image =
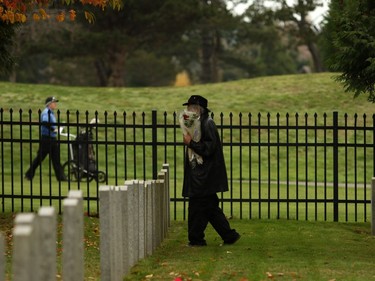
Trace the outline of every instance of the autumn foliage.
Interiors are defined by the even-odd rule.
[[[0,21],[10,24],[20,23],[24,23],[31,18],[33,21],[45,20],[53,18],[57,21],[60,22],[67,20],[74,21],[76,17],[76,11],[68,7],[77,2],[87,6],[89,5],[99,7],[104,10],[105,8],[110,7],[114,9],[121,9],[124,0],[81,0],[77,1],[73,0],[60,0],[62,5],[63,5],[68,9],[61,10],[56,12],[52,15],[47,12],[47,9],[55,0],[0,0]],[[90,22],[93,22],[94,18],[90,12],[84,11],[85,18]]]

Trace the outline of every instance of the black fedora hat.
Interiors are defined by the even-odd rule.
[[[199,95],[192,95],[187,102],[183,104],[184,106],[188,105],[193,104],[199,105],[206,109],[207,111],[211,111],[206,107],[208,106],[208,102],[207,99]]]

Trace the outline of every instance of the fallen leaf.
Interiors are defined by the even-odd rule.
[[[153,274],[148,274],[150,275],[146,275],[145,278],[148,279],[153,277]]]
[[[297,277],[297,273],[295,272],[291,272],[291,276],[294,278],[296,278]]]

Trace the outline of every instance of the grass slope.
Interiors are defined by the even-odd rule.
[[[231,226],[237,230],[242,236],[236,244],[221,246],[222,242],[212,227],[208,226],[206,233],[207,247],[195,248],[187,247],[187,222],[173,221],[167,237],[153,255],[142,260],[134,266],[124,280],[145,280],[172,281],[176,279],[195,281],[205,280],[216,281],[225,281],[229,280],[242,281],[278,280],[331,281],[347,280],[354,281],[375,280],[375,269],[373,265],[373,254],[375,250],[375,238],[371,236],[369,223],[344,223],[283,220],[230,220]],[[85,217],[85,280],[100,280],[99,219]],[[13,220],[13,216],[0,214],[0,231],[4,233],[7,244],[7,276],[6,280],[10,280],[11,265],[12,241],[11,231]],[[59,239],[57,244],[59,261],[62,253],[61,230],[62,226],[59,219],[58,229]],[[61,268],[59,266],[57,280],[61,280]]]
[[[375,270],[372,265],[373,260],[374,238],[369,234],[368,224],[350,224],[319,222],[303,222],[280,220],[241,220],[232,220],[231,225],[238,230],[242,237],[236,244],[220,246],[221,241],[210,225],[206,233],[208,246],[203,248],[192,248],[186,247],[186,223],[174,222],[168,237],[154,255],[138,263],[124,280],[172,280],[179,276],[184,280],[209,280],[213,281],[236,280],[309,280],[313,281],[342,280],[375,280]]]
[[[147,112],[153,109],[163,112],[179,111],[183,108],[182,104],[193,94],[199,94],[205,96],[209,101],[209,107],[213,112],[234,113],[277,113],[328,113],[335,111],[348,113],[373,114],[373,105],[367,101],[365,96],[354,99],[352,93],[344,93],[342,86],[333,80],[334,73],[323,73],[322,74],[292,75],[266,77],[223,83],[185,87],[135,88],[100,88],[78,87],[66,87],[46,85],[32,85],[26,84],[0,83],[0,107],[6,110],[10,108],[16,111],[21,110],[36,110],[43,108],[45,97],[53,95],[60,99],[59,109],[63,112],[70,110],[108,112]]]
[[[232,227],[236,228],[243,236],[236,245],[228,246],[220,246],[221,240],[210,226],[206,233],[209,246],[204,248],[189,248],[185,246],[187,233],[186,222],[173,222],[168,237],[154,255],[139,262],[125,280],[173,280],[179,276],[184,280],[334,280],[375,280],[375,270],[373,266],[374,238],[370,235],[370,223],[342,223],[272,220],[231,220]],[[332,80],[333,73],[281,76],[259,78],[225,83],[176,88],[169,87],[157,88],[98,88],[0,83],[0,107],[7,111],[11,108],[16,112],[41,109],[47,96],[55,96],[61,100],[59,107],[62,112],[69,110],[108,112],[147,112],[153,109],[163,112],[179,111],[183,108],[182,104],[193,94],[200,94],[208,98],[210,108],[217,113],[269,113],[329,114],[336,110],[342,113],[373,114],[372,104],[367,102],[365,97],[353,98],[352,94],[344,92],[340,85]],[[98,219],[93,218],[85,218],[85,280],[100,280]],[[10,268],[12,215],[1,214],[0,230],[5,233],[7,244],[7,271],[9,276]],[[61,249],[59,241],[59,254]]]

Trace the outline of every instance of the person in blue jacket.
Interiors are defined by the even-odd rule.
[[[188,156],[189,154],[187,148],[184,166],[184,178],[182,195],[189,198],[188,215],[188,232],[189,246],[203,246],[207,245],[204,232],[209,222],[223,240],[224,244],[233,244],[240,238],[240,234],[234,229],[231,229],[230,225],[219,205],[219,199],[216,193],[228,191],[228,181],[221,141],[215,124],[212,118],[209,117],[208,101],[204,97],[197,95],[192,95],[187,102],[182,105],[187,106],[187,110],[195,112],[200,116],[200,141],[194,141],[190,134],[184,134],[183,139],[184,144],[200,156],[202,160],[200,164],[195,161],[191,161]]]
[[[35,171],[45,158],[49,154],[51,158],[55,174],[58,181],[67,181],[66,176],[64,175],[62,167],[60,161],[60,150],[58,142],[56,138],[58,129],[56,123],[57,123],[54,111],[57,107],[58,100],[54,97],[48,97],[45,102],[45,108],[42,112],[40,117],[41,125],[41,138],[39,144],[39,149],[35,158],[32,163],[30,167],[27,171],[25,175],[25,179],[32,180],[34,176]]]

